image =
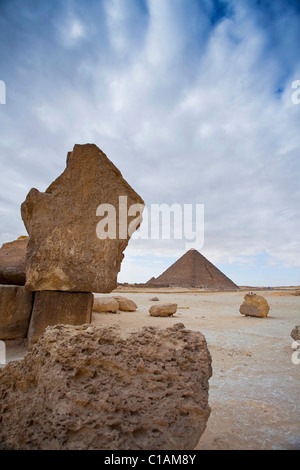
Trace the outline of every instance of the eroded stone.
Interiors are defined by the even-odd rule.
[[[139,212],[132,216],[124,215],[124,203],[129,207],[135,204],[143,204],[143,200],[123,178],[120,172],[100,149],[95,144],[75,145],[73,151],[68,153],[66,169],[49,187],[44,194],[32,188],[21,207],[22,217],[30,238],[28,243],[26,261],[26,289],[34,291],[52,290],[59,291],[90,292],[111,292],[117,285],[117,277],[123,257],[123,252],[130,238],[127,231],[122,230],[125,221],[129,225],[135,222],[140,214]],[[111,238],[100,239],[97,229],[102,220],[97,209],[101,204],[110,204],[116,216],[115,239]],[[118,223],[122,219],[122,226]]]
[[[156,317],[167,317],[172,315],[176,313],[177,309],[177,304],[173,303],[169,303],[165,304],[159,304],[151,306],[149,310],[150,315]]]
[[[300,341],[300,325],[296,325],[291,332],[291,337],[296,341]]]
[[[119,309],[119,302],[113,297],[107,296],[103,297],[99,297],[95,296],[94,298],[93,307],[93,311],[100,313],[103,312],[109,312],[114,313],[118,311]]]
[[[88,325],[75,327],[60,325],[48,328],[42,337],[25,356],[23,361],[13,361],[0,371],[1,420],[0,433],[0,449],[54,449],[153,450],[194,449],[204,430],[211,411],[208,402],[208,381],[212,374],[211,359],[204,336],[200,333],[186,330],[181,323],[170,328],[162,329],[146,327],[125,337],[115,328],[107,328]]]
[[[132,300],[122,296],[117,296],[114,298],[118,301],[119,305],[119,310],[121,311],[125,311],[132,312],[136,311],[138,307],[136,303]]]
[[[263,317],[267,317],[268,314],[270,309],[269,305],[266,299],[263,297],[259,295],[255,294],[246,294],[244,298],[244,302],[243,303],[240,307],[240,313],[247,316]]]

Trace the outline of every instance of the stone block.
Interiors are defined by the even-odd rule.
[[[34,302],[31,319],[28,332],[28,336],[29,344],[34,344],[44,332],[47,326],[53,326],[58,324],[77,325],[85,324],[91,322],[93,298],[93,293],[87,293],[61,292],[45,291],[36,292]]]
[[[5,285],[0,285],[0,340],[8,340],[26,337],[29,325],[32,309],[33,297],[33,293],[26,291],[23,286]]]

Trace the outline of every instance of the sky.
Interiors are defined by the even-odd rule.
[[[123,176],[145,201],[147,209],[154,204],[204,205],[203,244],[194,246],[238,285],[266,286],[300,285],[300,94],[293,85],[300,77],[300,3],[295,0],[88,0],[0,0],[0,85],[5,83],[5,104],[0,96],[0,243],[11,241],[26,233],[20,214],[20,206],[32,186],[43,192],[65,168],[67,152],[76,144],[95,143],[121,171]],[[118,282],[144,282],[159,275],[187,250],[186,240],[140,239],[136,237],[129,241]]]

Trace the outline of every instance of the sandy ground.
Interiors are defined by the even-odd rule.
[[[205,335],[212,358],[213,375],[210,380],[209,401],[212,411],[205,431],[195,449],[203,449],[300,449],[300,365],[293,365],[290,333],[296,324],[300,324],[300,296],[280,295],[273,291],[256,292],[266,297],[271,307],[268,317],[263,319],[243,316],[238,312],[245,292],[200,293],[195,290],[139,290],[134,291],[126,289],[118,289],[118,293],[135,301],[138,306],[137,312],[122,312],[118,314],[102,313],[93,313],[93,323],[101,325],[118,325],[122,330],[133,331],[147,325],[166,327],[180,322],[193,331],[200,331]],[[156,318],[149,315],[149,306],[159,303],[149,300],[158,295],[160,303],[173,302],[178,303],[178,311],[172,318]],[[24,344],[19,344],[7,349],[8,360],[19,358],[24,352]]]
[[[140,293],[123,291],[123,295],[135,301],[139,307],[136,312],[122,312],[118,314],[93,313],[93,322],[102,325],[118,325],[121,329],[134,330],[145,325],[166,327],[181,322],[189,329],[202,332],[205,336],[212,356],[213,375],[210,381],[209,402],[212,410],[205,433],[202,436],[196,449],[300,449],[300,365],[293,365],[291,358],[292,354],[290,333],[296,324],[300,324],[300,297],[290,295],[280,296],[268,291],[258,293],[265,296],[271,308],[268,317],[264,319],[244,316],[239,313],[239,308],[243,300],[244,292],[216,293],[176,292],[163,293],[158,290]],[[177,302],[179,311],[172,317],[166,318],[156,318],[149,315],[149,306],[159,303],[149,301],[154,296],[158,296],[161,302]]]

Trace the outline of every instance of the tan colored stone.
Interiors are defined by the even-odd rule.
[[[294,329],[291,332],[291,336],[295,341],[299,341],[300,339],[300,325],[296,325]]]
[[[118,311],[119,309],[119,302],[113,297],[105,296],[107,297],[100,297],[94,296],[93,309],[93,311],[100,313],[103,312],[109,312],[114,313]]]
[[[267,317],[268,314],[270,309],[269,305],[266,299],[263,297],[259,295],[255,294],[246,294],[244,298],[244,301],[240,308],[240,313],[247,316],[263,317]]]
[[[59,292],[47,291],[40,292],[36,292],[35,295],[34,303],[28,334],[28,339],[30,344],[35,343],[44,332],[47,327],[59,324],[77,325],[89,323],[91,322],[93,294],[89,293]]]
[[[198,332],[186,330],[182,324],[165,329],[147,327],[123,337],[123,332],[111,327],[107,328],[90,325],[74,327],[62,325],[48,328],[42,337],[25,356],[23,361],[13,361],[0,371],[1,420],[0,433],[0,449],[23,449],[136,450],[190,450],[194,448],[205,429],[210,413],[208,398],[209,379],[212,373],[211,358],[204,336]]]
[[[119,296],[115,296],[117,297],[113,297],[118,301],[119,305],[119,310],[124,311],[132,312],[136,311],[138,307],[136,303],[132,300],[125,297]]]
[[[32,308],[33,296],[31,292],[26,292],[23,286],[0,285],[0,340],[6,340],[22,338],[26,337],[29,325]]]
[[[117,285],[117,278],[126,247],[130,237],[126,231],[120,235],[119,214],[121,209],[121,227],[138,219],[139,212],[134,216],[127,216],[127,212],[123,215],[119,197],[123,197],[121,202],[126,200],[128,209],[132,204],[143,204],[143,200],[138,195],[123,178],[120,172],[100,149],[95,144],[75,145],[73,151],[68,153],[66,169],[49,187],[44,194],[32,188],[21,208],[22,217],[30,237],[27,250],[26,288],[33,291],[48,290],[86,292],[111,292]],[[99,239],[96,230],[104,217],[95,214],[100,204],[109,204],[116,212],[116,238]]]
[[[165,317],[170,316],[176,313],[177,309],[177,304],[172,303],[169,303],[165,304],[159,304],[151,306],[149,310],[150,315],[156,317]]]
[[[0,250],[0,284],[17,285],[25,285],[25,273],[26,263],[25,261],[27,244],[28,242],[28,237],[19,238],[17,240],[3,244]]]

